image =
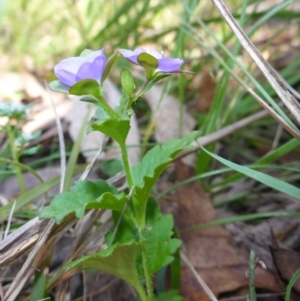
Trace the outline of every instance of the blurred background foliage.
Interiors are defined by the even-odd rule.
[[[35,0],[2,0],[0,6],[0,61],[2,68],[17,71],[27,70],[49,80],[53,78],[53,66],[63,58],[76,55],[86,48],[95,50],[105,47],[106,54],[110,55],[119,48],[133,49],[139,46],[165,51],[166,56],[183,57],[185,61],[184,69],[194,71],[193,75],[176,76],[166,82],[165,93],[171,93],[180,99],[182,107],[189,102],[191,112],[198,121],[197,129],[204,135],[210,134],[223,127],[260,110],[261,106],[245,91],[247,86],[258,90],[260,94],[278,99],[251,59],[245,53],[211,1],[205,0],[190,0],[186,1],[170,0],[145,0],[141,1],[131,0],[94,1],[90,0],[55,0],[51,1]],[[290,85],[297,88],[300,81],[299,30],[300,12],[299,1],[294,0],[272,1],[245,0],[241,1],[230,0],[225,3],[265,58],[282,74]],[[274,138],[279,125],[269,116],[242,130],[238,131],[223,143],[223,155],[236,162],[246,164],[254,163],[273,148]],[[196,167],[198,174],[214,167],[208,154],[200,153]],[[210,102],[203,111],[197,109],[198,100],[209,88],[213,92]],[[214,83],[206,86],[198,77],[207,71]],[[144,144],[150,139],[153,126],[150,121],[146,126]],[[290,140],[291,136],[284,131],[277,146]],[[207,148],[212,151],[216,150],[216,143]],[[125,64],[119,60],[118,64]]]
[[[24,67],[28,68],[51,67],[56,60],[71,55],[77,54],[85,48],[99,49],[106,45],[108,53],[120,48],[133,48],[139,45],[150,45],[158,49],[173,51],[177,48],[179,43],[185,47],[184,57],[199,56],[201,49],[195,45],[192,38],[185,35],[185,44],[179,38],[183,35],[184,23],[186,22],[201,34],[201,29],[197,23],[198,18],[209,24],[216,36],[222,40],[229,39],[229,30],[220,17],[210,1],[186,1],[184,8],[180,1],[172,0],[159,1],[155,0],[135,1],[113,0],[109,2],[105,1],[81,0],[46,1],[38,0],[29,1],[23,0],[17,0],[13,1],[3,0],[0,7],[1,27],[1,51],[9,57],[9,65],[17,68]],[[240,11],[240,4],[233,1],[227,1],[233,11]],[[259,14],[255,13],[249,15],[253,21]]]

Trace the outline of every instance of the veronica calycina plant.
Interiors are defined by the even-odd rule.
[[[80,220],[84,215],[85,211],[92,209],[107,209],[112,210],[115,227],[119,226],[106,235],[107,248],[100,252],[80,258],[68,264],[65,269],[81,268],[86,269],[96,269],[106,272],[123,279],[134,287],[141,301],[153,301],[164,296],[154,296],[152,278],[155,273],[173,260],[173,255],[180,246],[180,240],[173,238],[173,220],[171,215],[162,215],[155,200],[150,197],[150,193],[160,175],[179,152],[189,147],[198,134],[194,132],[181,139],[169,141],[150,150],[136,166],[130,166],[125,142],[130,128],[130,119],[133,114],[132,105],[137,100],[157,82],[175,72],[184,72],[179,70],[184,61],[176,58],[163,58],[161,53],[154,51],[148,51],[140,48],[133,51],[121,49],[106,60],[103,50],[96,51],[86,50],[78,57],[63,59],[54,69],[59,80],[49,83],[50,88],[56,91],[82,96],[81,101],[87,101],[97,106],[96,113],[89,126],[88,131],[100,131],[118,143],[121,151],[121,156],[128,185],[128,193],[119,193],[116,188],[101,180],[91,181],[78,181],[70,191],[57,195],[52,201],[50,205],[41,212],[41,218],[54,218],[58,224],[69,214],[74,213]],[[136,88],[134,79],[129,69],[124,67],[121,72],[122,96],[118,107],[114,108],[110,107],[105,99],[103,91],[103,83],[110,71],[116,58],[119,53],[126,59],[144,68],[147,77],[142,87]],[[177,294],[168,292],[168,300],[179,300]]]

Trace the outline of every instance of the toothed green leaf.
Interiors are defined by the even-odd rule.
[[[94,131],[99,131],[103,133],[119,143],[120,144],[124,145],[128,134],[130,129],[130,118],[125,114],[124,114],[118,118],[111,118],[103,108],[99,107],[96,112],[95,120],[93,122],[90,126],[88,130],[89,131],[93,130]]]
[[[89,269],[102,271],[108,273],[124,280],[128,283],[132,285],[138,292],[142,292],[143,288],[139,280],[139,279],[136,267],[136,259],[139,251],[139,247],[137,243],[133,242],[129,242],[129,243],[121,245],[119,244],[115,244],[104,250],[96,254],[92,255],[85,256],[77,260],[66,265],[65,268],[67,270],[75,268],[85,269]]]
[[[76,217],[80,219],[83,218],[85,210],[88,209],[100,208],[121,211],[126,201],[126,196],[123,194],[119,194],[113,186],[108,185],[105,181],[99,180],[93,182],[85,180],[76,182],[75,186],[71,188],[71,192],[64,192],[58,195],[52,200],[51,204],[43,209],[40,215],[40,219],[50,218],[54,218],[58,224],[63,220],[64,217],[72,213],[75,213]]]
[[[141,162],[132,168],[132,173],[135,189],[134,193],[134,197],[138,200],[142,216],[145,212],[146,204],[150,193],[155,183],[165,169],[168,165],[175,157],[178,153],[185,149],[191,149],[191,144],[199,134],[198,132],[192,132],[183,138],[169,141],[161,145],[155,147],[148,152],[143,158]]]
[[[173,255],[180,246],[182,242],[178,239],[172,238],[173,234],[173,218],[171,214],[162,215],[158,206],[154,199],[150,198],[148,202],[147,209],[147,219],[145,235],[146,239],[146,246],[150,270],[150,274],[153,275],[160,269],[173,261]]]

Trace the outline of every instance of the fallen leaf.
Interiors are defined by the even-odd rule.
[[[286,284],[290,281],[292,277],[300,267],[300,254],[292,250],[277,247],[271,246],[270,247],[270,248],[276,269],[277,269],[278,274],[285,284]],[[294,290],[300,294],[300,280],[299,278],[294,285],[292,290]],[[298,296],[300,299],[300,295]]]
[[[242,250],[236,250],[232,239],[228,231],[223,226],[216,226],[199,231],[187,232],[181,232],[186,228],[208,222],[216,219],[216,214],[209,197],[202,188],[199,182],[195,181],[187,184],[177,189],[175,193],[176,199],[176,209],[173,213],[176,227],[179,231],[183,244],[183,249],[191,263],[217,297],[221,293],[229,292],[248,285],[248,279],[245,274],[248,269],[248,255]],[[186,300],[193,301],[208,301],[209,299],[204,292],[191,273],[187,268],[182,268],[181,291]],[[256,270],[256,277],[257,286],[272,290],[278,292],[278,285],[276,277],[269,271],[258,268]],[[176,177],[177,181],[182,181],[192,176],[192,169],[180,162],[176,162]]]

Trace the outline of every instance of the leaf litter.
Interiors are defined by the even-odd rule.
[[[218,217],[217,213],[214,208],[208,194],[204,191],[199,182],[195,181],[185,185],[177,189],[173,192],[168,200],[164,200],[160,203],[166,212],[173,212],[176,228],[183,243],[182,247],[186,255],[193,266],[216,296],[224,295],[229,296],[236,296],[234,292],[239,292],[243,289],[247,289],[249,280],[246,275],[248,268],[248,253],[251,249],[258,250],[252,245],[239,244],[231,232],[222,226],[216,226],[198,231],[188,232],[184,231],[189,227],[214,220]],[[184,296],[186,300],[197,300],[206,301],[210,300],[203,290],[196,281],[194,277],[186,267],[182,265],[181,272],[181,292]],[[277,293],[284,293],[278,281],[275,271],[268,266],[267,270],[259,266],[256,269],[256,287],[262,289]],[[192,169],[185,165],[181,161],[176,161],[176,181],[180,182],[191,177],[193,174]],[[243,236],[245,232],[241,230],[241,238],[242,242],[250,240],[247,236]],[[266,242],[263,247],[264,251],[270,254],[269,247]],[[165,184],[160,183],[162,188]],[[259,256],[259,259],[265,259]]]

